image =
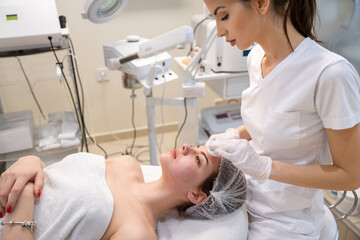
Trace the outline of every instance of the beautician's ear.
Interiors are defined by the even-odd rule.
[[[194,204],[200,204],[204,202],[207,198],[207,197],[206,193],[202,192],[196,193],[192,192],[188,192],[188,196],[187,194],[189,200]]]
[[[257,0],[257,4],[258,10],[260,13],[260,14],[264,14],[267,13],[270,7],[270,0]]]

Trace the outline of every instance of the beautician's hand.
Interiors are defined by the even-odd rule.
[[[265,182],[269,177],[271,170],[272,166],[272,162],[271,158],[264,156],[260,156],[252,147],[247,140],[243,139],[234,139],[226,140],[220,139],[210,143],[209,147],[214,150],[215,154],[219,155],[231,161],[242,171],[258,180],[259,184]]]
[[[239,139],[240,139],[240,135],[238,131],[236,129],[232,128],[228,128],[224,133],[216,134],[211,135],[207,142],[206,142],[205,146],[209,146],[212,142],[222,140]]]
[[[40,197],[43,186],[44,180],[43,168],[44,166],[39,157],[31,156],[27,156],[19,159],[0,176],[0,215],[2,218],[5,214],[5,210],[10,213],[14,208],[21,192],[26,184],[26,183],[30,182],[34,182],[34,196]]]

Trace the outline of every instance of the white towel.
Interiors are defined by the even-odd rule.
[[[113,198],[105,180],[105,162],[104,157],[87,153],[77,153],[68,156],[61,161],[51,165],[44,169],[45,177],[44,186],[41,197],[35,200],[34,219],[37,223],[37,227],[34,234],[34,239],[44,240],[53,239],[61,240],[64,239],[72,240],[85,239],[100,239],[106,230],[111,219],[113,210]]]

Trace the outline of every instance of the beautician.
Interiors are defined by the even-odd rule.
[[[249,175],[249,186],[247,204],[249,215],[249,239],[261,240],[272,239],[319,239],[324,214],[323,189],[344,190],[353,190],[360,187],[360,82],[358,73],[346,59],[320,46],[314,32],[314,22],[316,15],[316,0],[203,0],[216,21],[218,37],[224,37],[231,45],[243,50],[256,43],[248,58],[248,68],[251,86],[243,92],[241,112],[245,124],[235,129],[229,129],[224,133],[211,136],[206,145],[215,153],[231,160],[244,172]]]

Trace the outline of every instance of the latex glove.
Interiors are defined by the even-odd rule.
[[[10,212],[14,209],[17,201],[21,192],[25,186],[29,182],[34,182],[34,195],[40,198],[41,191],[43,187],[44,179],[43,169],[44,165],[38,157],[32,156],[27,156],[19,159],[0,176],[0,216],[4,217],[5,211]]]
[[[238,131],[236,129],[232,128],[228,128],[225,132],[225,133],[218,134],[214,134],[210,136],[210,137],[206,143],[205,146],[209,146],[212,142],[220,140],[240,139],[240,135]]]
[[[213,141],[209,144],[209,147],[214,150],[215,154],[219,155],[231,161],[243,172],[251,176],[256,179],[259,183],[263,183],[268,179],[271,172],[272,164],[271,158],[264,156],[260,156],[253,148],[247,140],[243,139],[233,139],[227,140],[221,139]]]

